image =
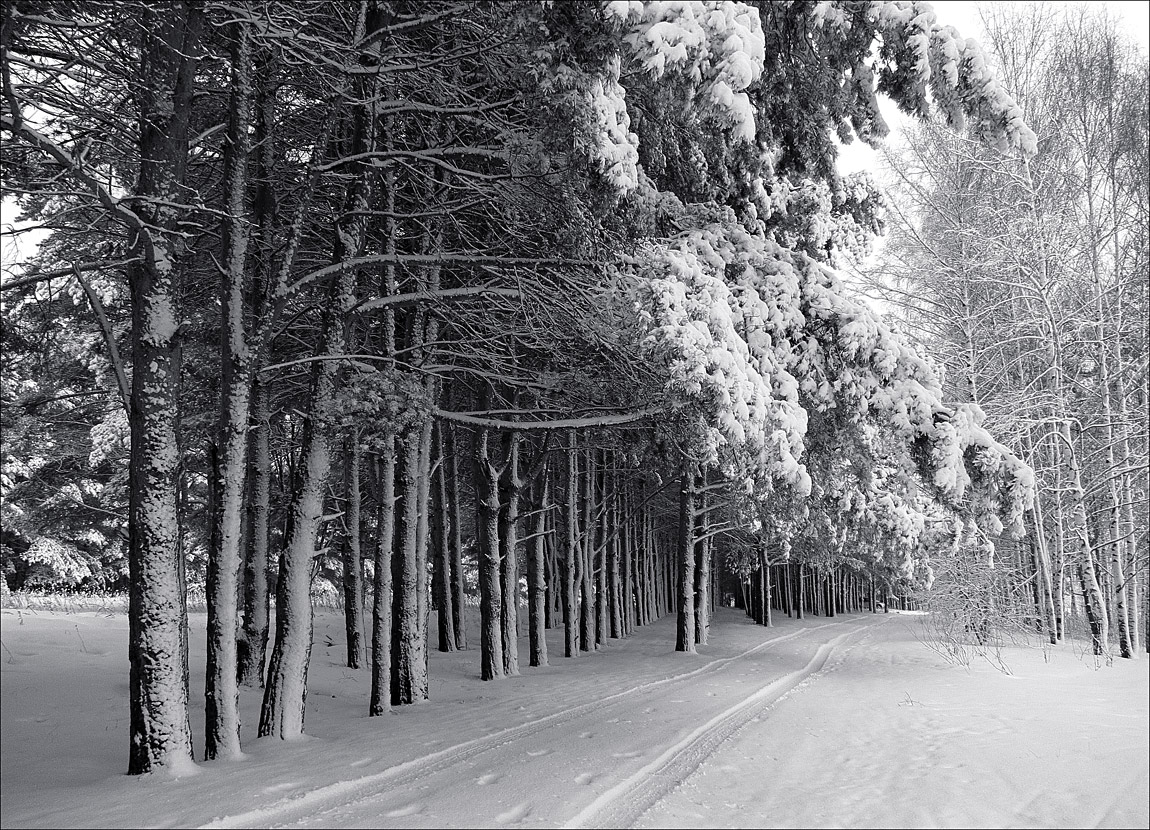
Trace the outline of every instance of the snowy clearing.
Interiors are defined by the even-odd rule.
[[[98,826],[227,827],[711,826],[1146,827],[1150,819],[1147,803],[1150,715],[1148,661],[1124,661],[1100,670],[1070,644],[1050,652],[1015,647],[1003,651],[1011,676],[982,661],[966,669],[949,664],[921,643],[921,618],[897,614],[780,620],[773,630],[755,626],[739,611],[719,608],[708,645],[697,656],[673,652],[673,619],[668,617],[605,649],[491,684],[478,681],[478,653],[431,654],[432,701],[375,719],[365,717],[369,673],[342,668],[342,615],[318,612],[304,740],[287,745],[275,740],[252,741],[260,694],[247,690],[242,699],[246,760],[205,764],[191,777],[126,777],[127,618],[120,614],[3,611],[2,813],[4,827]],[[204,616],[192,615],[192,667],[203,667]],[[193,731],[202,736],[202,704],[195,705]],[[561,653],[560,631],[549,631],[552,654]],[[193,668],[192,689],[203,690],[203,674]]]

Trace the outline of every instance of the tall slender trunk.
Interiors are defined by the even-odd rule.
[[[503,599],[501,590],[499,528],[499,475],[489,459],[489,430],[483,429],[477,434],[474,458],[474,479],[476,494],[481,629],[481,676],[484,681],[504,677],[504,664],[502,651],[501,620]]]
[[[696,562],[695,567],[694,604],[695,626],[694,636],[696,644],[707,644],[709,629],[709,607],[708,602],[710,582],[710,558],[711,552],[709,532],[710,528],[710,519],[707,510],[707,501],[705,497],[699,500],[702,513],[700,532],[702,537],[695,545]]]
[[[129,774],[143,774],[163,767],[178,770],[191,762],[186,660],[181,623],[187,599],[180,583],[181,565],[178,538],[176,420],[179,378],[173,369],[177,327],[174,305],[180,247],[167,231],[175,229],[184,211],[174,206],[184,202],[182,187],[188,154],[189,122],[204,12],[191,3],[174,3],[161,7],[145,7],[142,20],[144,55],[140,88],[140,170],[135,195],[142,198],[141,218],[146,225],[136,231],[133,252],[141,260],[129,268],[132,327],[131,447],[129,465],[129,687],[130,733]]]
[[[431,490],[432,421],[429,419],[422,424],[420,431],[417,506],[418,511],[415,564],[416,580],[416,627],[414,637],[414,650],[412,654],[416,695],[414,703],[429,699],[429,660],[428,643],[430,615],[428,554],[429,544],[429,525]],[[429,394],[429,399],[435,400],[435,394]]]
[[[621,511],[624,518],[621,529],[622,565],[623,569],[621,590],[623,602],[623,627],[625,636],[630,636],[637,624],[636,576],[639,551],[637,541],[638,518],[634,515],[633,502],[633,487],[629,486],[625,493],[625,498]]]
[[[499,541],[501,590],[503,601],[500,622],[504,673],[514,676],[519,674],[518,647],[519,600],[520,596],[518,577],[518,532],[519,506],[522,484],[519,474],[519,453],[520,433],[514,432],[504,436],[504,469],[499,481]]]
[[[604,449],[597,479],[597,488],[600,500],[598,512],[598,537],[593,547],[594,554],[595,592],[595,641],[598,646],[605,645],[609,627],[608,617],[607,562],[609,498],[607,479],[608,452]]]
[[[696,652],[695,610],[694,603],[695,545],[696,493],[696,476],[693,466],[684,460],[681,470],[678,543],[678,588],[676,640],[676,651],[692,653]]]
[[[422,430],[417,427],[408,429],[400,440],[397,487],[398,495],[396,550],[392,563],[393,577],[392,674],[392,705],[414,704],[423,700],[423,686],[421,682],[422,654],[419,649],[420,624],[418,557],[421,477],[423,470],[421,462]]]
[[[595,502],[594,483],[594,449],[588,448],[585,453],[586,465],[584,480],[584,490],[581,555],[580,559],[581,567],[580,646],[583,651],[594,651],[596,647],[594,588],[593,590],[595,537],[594,506]]]
[[[343,569],[346,656],[348,668],[357,669],[361,667],[364,649],[364,600],[363,567],[361,551],[361,492],[360,479],[361,455],[357,430],[352,429],[349,435],[345,437],[343,451],[344,460],[343,481],[346,504],[344,513],[341,557]]]
[[[230,56],[231,69],[229,118],[224,158],[228,217],[223,226],[224,266],[221,276],[221,329],[220,342],[221,392],[215,469],[216,493],[212,538],[206,574],[207,623],[207,649],[205,687],[205,759],[240,757],[237,663],[238,580],[242,554],[245,479],[252,362],[244,324],[244,301],[247,241],[246,208],[249,102],[251,96],[250,53],[247,25],[237,21],[231,33]]]
[[[773,626],[773,622],[771,605],[772,601],[771,568],[766,550],[764,548],[760,553],[764,581],[763,590],[764,618],[764,625],[769,627]]]
[[[562,576],[562,599],[564,630],[565,657],[577,657],[579,652],[577,594],[577,562],[579,557],[578,478],[578,461],[575,430],[569,432],[566,453],[566,484],[565,501],[566,517],[565,526],[566,532]]]
[[[374,562],[372,624],[372,679],[369,703],[369,716],[381,716],[390,709],[391,692],[392,608],[393,603],[392,562],[395,537],[395,475],[396,469],[395,436],[385,432],[377,466],[378,479],[377,490],[377,534]]]
[[[257,380],[252,387],[252,424],[249,430],[249,444],[247,526],[243,589],[243,625],[237,645],[237,677],[240,684],[246,686],[263,686],[269,629],[270,603],[268,568],[270,493],[270,452],[269,437],[270,425],[266,388]]]
[[[312,414],[305,420],[301,452],[292,499],[290,530],[280,557],[276,610],[276,635],[269,668],[259,726],[260,737],[272,735],[285,739],[298,738],[303,733],[307,675],[312,643],[312,610],[310,600],[311,565],[323,511],[324,492],[330,466],[330,450],[324,428],[315,424],[316,415]],[[322,406],[321,401],[330,400],[336,384],[334,361],[318,361],[313,372],[312,412],[316,414]]]
[[[530,666],[535,667],[548,665],[548,657],[545,630],[547,597],[544,583],[545,575],[545,554],[546,532],[548,521],[549,477],[544,470],[541,483],[537,487],[539,494],[531,557],[528,568],[529,639],[530,643]]]
[[[621,541],[620,514],[619,503],[621,496],[616,478],[612,476],[612,491],[610,505],[606,512],[607,518],[606,560],[607,568],[607,591],[609,626],[608,635],[617,640],[623,636],[623,619],[620,550]]]
[[[253,344],[249,427],[247,527],[243,579],[243,623],[237,644],[237,675],[239,684],[247,686],[263,686],[269,633],[270,603],[268,572],[269,567],[271,470],[269,392],[258,372],[267,348],[262,336],[257,336]],[[253,206],[258,234],[258,251],[252,266],[249,303],[253,319],[266,325],[273,256],[275,200],[271,177],[276,162],[272,128],[275,121],[275,90],[271,62],[263,61],[255,72],[256,102],[253,139],[256,146],[257,177]]]
[[[441,421],[436,430],[436,441],[438,460],[435,482],[437,503],[433,512],[432,540],[434,552],[434,573],[433,592],[436,599],[438,631],[438,650],[442,652],[456,651],[453,592],[453,583],[451,571],[451,552],[449,540],[455,529],[451,527],[447,482],[448,470],[445,455],[444,425]]]
[[[467,649],[467,641],[465,619],[465,599],[462,557],[462,526],[459,491],[458,448],[453,427],[448,430],[449,447],[447,488],[448,510],[450,525],[450,566],[451,600],[453,607],[452,619],[455,645],[457,650]]]
[[[323,513],[323,501],[331,464],[330,432],[331,408],[341,380],[341,363],[331,358],[345,353],[345,322],[355,304],[356,269],[345,266],[330,277],[323,313],[320,339],[312,369],[310,391],[291,506],[291,529],[280,557],[280,575],[277,590],[276,633],[260,719],[259,736],[275,735],[283,739],[297,738],[303,732],[313,624],[310,597],[311,568]],[[334,226],[333,264],[346,262],[360,255],[366,232],[366,219],[371,200],[371,171],[363,166],[348,184],[342,210]],[[374,145],[374,119],[365,104],[354,108],[351,123],[351,155],[366,154]],[[379,8],[364,7],[356,27],[357,37],[383,23]],[[356,82],[361,101],[371,98],[370,81],[365,74]],[[368,52],[360,58],[367,62]]]

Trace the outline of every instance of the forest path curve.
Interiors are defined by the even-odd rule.
[[[820,669],[837,643],[874,624],[874,617],[859,625],[856,617],[847,633],[825,640],[847,623],[845,618],[829,622],[808,622],[802,627],[764,640],[732,656],[712,660],[691,670],[631,685],[598,698],[400,763],[379,771],[289,796],[245,812],[222,816],[201,826],[205,829],[280,826],[471,826],[476,822],[499,825],[536,823],[542,817],[535,804],[541,791],[548,795],[547,824],[562,822],[566,816],[554,814],[561,804],[568,815],[618,780],[630,781],[636,768],[653,754],[666,755],[665,745],[683,743],[679,735],[687,731],[696,767],[701,746],[716,746],[740,725],[749,706],[757,712]],[[668,711],[692,698],[700,707],[699,714],[678,713],[651,731],[650,726],[624,746],[620,723],[631,724],[627,716],[643,703],[642,714]],[[760,673],[768,653],[786,644],[796,649],[776,668],[769,668],[771,679],[764,685],[750,674],[723,683],[720,676],[727,670]],[[407,798],[413,788],[435,791],[435,798]],[[570,751],[574,745],[591,752],[591,758],[577,756]],[[571,778],[564,771],[583,765],[588,771]],[[531,768],[506,774],[525,758]],[[749,695],[740,686],[745,683],[759,683]],[[798,671],[783,671],[800,660]],[[701,718],[710,718],[703,727],[694,727]],[[500,798],[501,788],[513,792]],[[712,715],[717,702],[724,708]],[[617,766],[605,772],[604,763]]]
[[[668,748],[654,760],[604,793],[563,826],[570,828],[596,828],[629,827],[648,810],[676,788],[718,749],[720,745],[750,723],[759,721],[762,714],[796,689],[804,682],[823,671],[831,657],[850,639],[874,624],[869,622],[855,627],[820,645],[808,663],[803,667],[767,684],[704,723],[686,737]]]

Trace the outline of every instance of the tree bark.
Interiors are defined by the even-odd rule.
[[[547,599],[545,587],[545,553],[546,531],[548,520],[549,478],[544,470],[541,483],[537,487],[539,493],[537,513],[532,544],[532,553],[528,568],[529,637],[530,647],[530,666],[537,667],[548,665],[548,658],[545,628]]]
[[[476,494],[481,630],[481,676],[484,681],[504,677],[501,616],[503,603],[500,574],[499,511],[499,475],[489,459],[489,430],[481,429],[476,439],[474,474]]]
[[[143,8],[144,55],[140,91],[140,170],[135,195],[155,203],[142,205],[144,227],[136,231],[133,254],[141,260],[129,267],[133,371],[131,397],[129,480],[129,689],[130,731],[129,774],[144,774],[164,767],[178,772],[193,761],[189,731],[187,670],[181,623],[187,599],[181,582],[182,565],[178,540],[176,420],[179,378],[173,370],[177,324],[174,305],[180,243],[166,232],[175,229],[184,211],[167,205],[181,204],[189,141],[189,121],[204,13],[190,2]]]
[[[392,694],[392,706],[417,703],[423,700],[423,687],[420,676],[423,668],[419,642],[420,633],[419,616],[420,612],[418,562],[418,542],[420,515],[420,477],[423,471],[421,460],[421,430],[417,427],[406,430],[399,443],[401,448],[398,466],[397,548],[393,559]]]
[[[442,422],[436,426],[438,463],[435,482],[437,503],[433,512],[432,541],[434,552],[434,571],[433,592],[436,600],[438,631],[438,651],[451,652],[456,650],[455,633],[453,587],[450,544],[449,540],[454,531],[451,525],[447,485],[448,469],[445,453],[444,426]]]
[[[249,432],[249,444],[247,526],[243,589],[243,625],[237,645],[237,676],[240,685],[263,687],[269,630],[270,604],[268,569],[270,493],[271,489],[269,436],[270,424],[265,386],[257,381],[252,388],[252,422]]]
[[[683,462],[680,479],[680,492],[678,546],[678,582],[676,644],[676,651],[696,654],[695,610],[694,603],[696,488],[696,476],[693,466],[688,462]]]
[[[392,661],[391,657],[393,608],[392,562],[395,537],[395,482],[396,460],[394,435],[389,433],[384,436],[377,466],[378,473],[377,536],[374,560],[372,627],[372,680],[369,703],[369,716],[379,716],[385,714],[390,709]]]
[[[360,478],[361,456],[357,430],[353,429],[343,442],[344,467],[343,471],[345,504],[342,539],[342,552],[346,655],[348,668],[357,669],[361,667],[364,649],[364,601],[363,568],[361,549],[361,491]]]
[[[608,505],[610,497],[608,493],[607,467],[608,461],[606,451],[602,451],[602,459],[597,478],[597,489],[600,500],[598,508],[598,518],[595,523],[598,527],[598,537],[592,547],[594,560],[595,588],[595,644],[602,647],[606,641],[609,627],[608,612],[607,567],[608,528],[609,512]]]
[[[709,612],[708,601],[710,582],[710,539],[709,535],[710,523],[705,497],[700,499],[702,512],[701,531],[702,539],[695,544],[696,554],[694,596],[695,629],[694,634],[696,644],[707,644],[709,629]]]
[[[452,622],[456,650],[463,650],[467,648],[467,641],[465,619],[465,597],[462,555],[462,527],[459,491],[458,447],[453,426],[448,431],[449,446],[447,492],[449,507],[451,559],[450,567],[451,599],[453,606]]]
[[[513,676],[519,674],[518,643],[519,601],[520,594],[518,578],[518,533],[519,505],[522,488],[522,482],[519,476],[519,453],[520,433],[506,434],[503,440],[504,450],[504,465],[499,484],[500,505],[499,522],[500,576],[503,602],[500,622],[504,673]]]
[[[579,641],[577,597],[577,562],[579,558],[578,479],[578,461],[575,430],[569,431],[566,455],[566,505],[566,543],[564,548],[562,598],[565,652],[565,657],[577,657],[579,653]]]
[[[593,584],[594,574],[595,529],[594,512],[594,450],[589,448],[585,451],[586,463],[584,482],[584,488],[581,554],[580,559],[581,569],[580,646],[583,651],[591,651],[596,649],[596,634],[594,588]]]

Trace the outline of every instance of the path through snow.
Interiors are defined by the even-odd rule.
[[[597,652],[488,684],[476,679],[477,653],[431,654],[432,702],[370,720],[364,714],[368,676],[340,666],[342,618],[319,614],[305,741],[251,741],[259,694],[247,691],[243,701],[246,761],[200,765],[200,774],[182,779],[130,779],[118,773],[125,757],[125,621],[119,616],[2,612],[4,647],[2,744],[3,826],[404,827],[605,826],[1147,826],[1147,661],[1095,670],[1064,646],[1046,663],[1040,650],[1010,649],[1011,677],[983,664],[968,671],[945,663],[918,642],[919,620],[895,614],[780,621],[774,630],[752,625],[740,612],[720,608],[709,645],[693,656],[673,653],[673,621],[667,618]],[[193,665],[202,666],[203,625],[194,618]]]

